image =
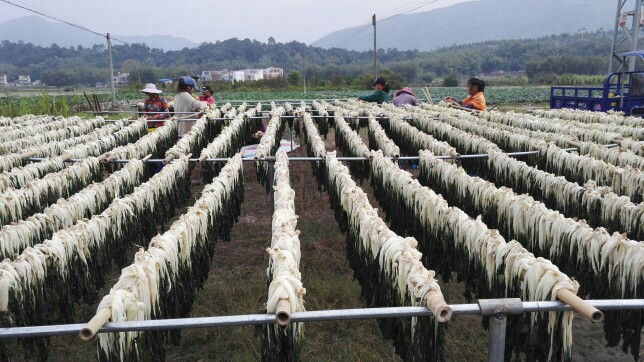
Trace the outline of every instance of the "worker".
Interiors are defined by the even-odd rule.
[[[165,98],[164,98],[159,95],[163,92],[157,89],[154,83],[149,83],[139,92],[146,94],[147,98],[144,102],[141,110],[145,118],[149,120],[161,120],[157,122],[148,122],[148,129],[152,131],[163,125],[164,121],[161,121],[170,117],[168,110],[168,103]]]
[[[202,94],[203,95],[199,96],[199,100],[205,102],[210,105],[215,105],[215,100],[213,96],[213,91],[211,87],[209,86],[202,86],[201,91],[202,89]]]
[[[250,144],[258,144],[266,131],[266,126],[261,119],[258,119],[256,124],[255,131],[257,132],[252,133],[251,136]]]
[[[370,102],[375,102],[380,105],[388,99],[388,95],[390,88],[386,81],[382,78],[378,78],[373,82],[374,91],[372,94],[358,97],[358,101],[359,100]]]
[[[189,117],[192,119],[185,121],[181,121],[178,126],[179,136],[182,136],[190,131],[192,127],[196,122],[196,118],[200,117],[202,112],[207,108],[208,104],[199,100],[193,96],[194,90],[200,91],[194,79],[190,77],[183,77],[178,80],[177,93],[174,99],[174,111],[179,113],[179,118],[189,116],[185,113],[193,112],[197,114]]]
[[[409,87],[405,87],[397,91],[394,95],[393,104],[397,107],[404,107],[405,105],[409,105],[418,106],[418,98]]]
[[[462,102],[457,101],[457,100],[450,96],[444,97],[442,100],[456,106],[482,111],[486,109],[486,105],[484,93],[485,85],[484,81],[480,79],[476,78],[470,78],[466,84],[468,95]]]

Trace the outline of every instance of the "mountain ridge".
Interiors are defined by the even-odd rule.
[[[81,46],[90,48],[96,44],[101,44],[105,45],[105,39],[89,32],[60,23],[50,22],[36,15],[32,15],[6,21],[0,24],[0,33],[2,37],[0,40],[8,40],[14,42],[18,42],[31,43],[35,45],[48,47],[55,44],[61,47],[74,47]],[[147,36],[131,35],[123,35],[111,34],[112,38],[121,40],[131,43],[146,43],[150,48],[154,48],[166,50],[180,50],[187,47],[192,48],[200,45],[184,38],[165,35],[151,35]],[[118,41],[113,40],[113,44],[118,44]]]
[[[582,30],[594,31],[601,28],[610,29],[614,23],[615,4],[599,0],[534,0],[530,1],[498,0],[477,0],[423,12],[397,16],[377,24],[377,47],[384,49],[396,48],[400,50],[417,49],[421,51],[428,51],[451,45],[472,43],[493,40],[530,38],[563,33],[572,33]],[[343,29],[331,33],[315,41],[310,45],[328,48],[337,47],[361,51],[373,49],[373,32],[361,26]]]

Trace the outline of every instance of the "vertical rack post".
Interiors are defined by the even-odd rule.
[[[504,362],[506,333],[507,319],[506,315],[500,313],[490,317],[489,325],[488,350],[488,362]]]
[[[112,95],[112,109],[114,109],[116,105],[114,77],[112,53],[112,47],[109,33],[106,34],[106,35],[108,51],[108,58],[110,74],[111,93]]]
[[[490,317],[489,323],[488,346],[488,362],[503,362],[505,354],[506,333],[507,321],[507,315],[523,313],[523,304],[520,298],[507,298],[503,299],[478,299],[481,315]]]
[[[372,18],[373,32],[373,36],[374,66],[374,71],[375,75],[374,79],[378,77],[377,58],[377,53],[376,32],[376,14],[373,14]]]

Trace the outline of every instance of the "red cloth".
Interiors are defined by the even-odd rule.
[[[202,95],[200,96],[199,97],[199,101],[201,101],[205,102],[210,105],[215,104],[215,100],[214,97],[211,96],[206,98],[206,97]]]

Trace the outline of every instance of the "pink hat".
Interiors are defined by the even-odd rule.
[[[142,93],[152,93],[157,94],[162,93],[162,91],[157,89],[154,83],[148,83],[143,90],[139,91]]]
[[[399,96],[401,94],[399,93],[405,92],[414,96],[415,97],[417,97],[409,87],[404,87],[395,93],[395,97]]]

